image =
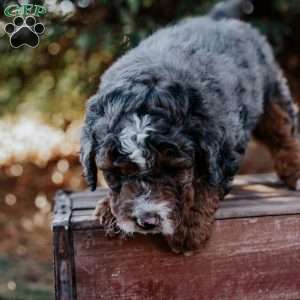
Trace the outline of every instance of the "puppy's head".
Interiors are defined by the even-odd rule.
[[[116,218],[119,228],[126,234],[137,232],[145,234],[152,233],[161,233],[166,236],[172,235],[183,219],[184,207],[192,205],[194,194],[193,184],[194,176],[194,148],[192,142],[175,126],[166,122],[156,120],[153,116],[134,113],[120,118],[116,125],[108,130],[103,134],[104,126],[102,121],[98,122],[91,132],[84,128],[81,142],[82,146],[81,159],[88,182],[92,188],[96,188],[96,179],[97,169],[101,169],[111,191],[110,206],[113,214]]]

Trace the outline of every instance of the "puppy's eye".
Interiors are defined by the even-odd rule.
[[[121,189],[122,181],[122,176],[119,174],[114,172],[108,171],[103,171],[104,177],[107,182],[107,183],[112,190],[117,192]]]

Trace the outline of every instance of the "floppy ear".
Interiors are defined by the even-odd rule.
[[[113,134],[107,134],[102,143],[101,142],[101,147],[99,150],[99,154],[97,158],[97,164],[100,169],[104,170],[112,168],[116,166],[114,163],[119,156],[120,154],[118,150],[118,142],[116,138]]]
[[[86,126],[82,128],[80,142],[81,146],[80,151],[80,160],[83,167],[83,169],[84,175],[88,185],[91,189],[93,192],[96,188],[97,184],[97,168],[95,160],[94,140],[91,133],[89,129]]]

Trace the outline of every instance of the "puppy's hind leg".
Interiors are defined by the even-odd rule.
[[[292,189],[300,190],[300,140],[298,136],[297,116],[298,114],[298,109],[292,100],[289,89],[284,78],[279,69],[277,83],[273,86],[273,90],[270,94],[270,99],[266,99],[265,110],[263,115],[254,132],[254,137],[259,141],[266,145],[273,157],[275,170],[280,178]]]

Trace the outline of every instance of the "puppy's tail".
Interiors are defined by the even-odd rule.
[[[225,0],[215,5],[212,9],[207,15],[216,20],[223,19],[235,18],[237,19],[241,18],[242,15],[246,14],[250,14],[253,12],[254,8],[253,4],[251,0]]]

